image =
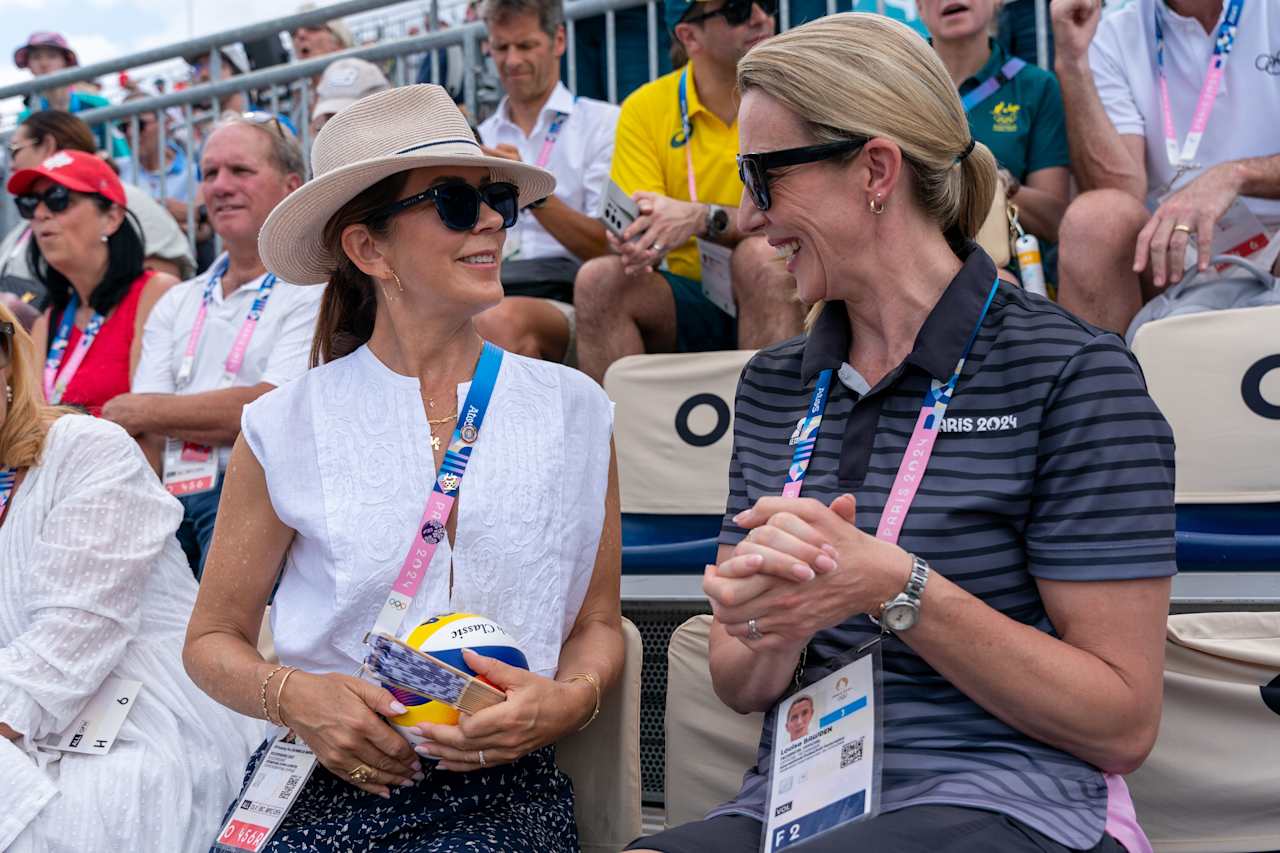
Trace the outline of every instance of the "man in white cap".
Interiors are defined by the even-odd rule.
[[[198,578],[211,537],[229,450],[239,433],[241,409],[263,394],[301,375],[307,368],[322,289],[296,287],[267,272],[258,253],[258,234],[273,207],[302,184],[305,168],[297,140],[273,117],[261,112],[224,120],[207,139],[201,158],[202,188],[212,228],[222,239],[225,252],[206,273],[170,289],[152,311],[145,326],[142,355],[132,380],[132,393],[115,397],[101,414],[134,434],[160,469],[166,488],[183,502],[185,513],[178,535]]]
[[[574,343],[573,282],[581,263],[608,252],[603,223],[596,218],[607,183],[619,108],[605,102],[576,97],[560,82],[560,61],[566,48],[562,0],[487,0],[481,13],[489,33],[489,50],[506,93],[495,112],[478,127],[487,154],[532,164],[551,171],[557,179],[556,193],[527,211],[507,234],[501,278],[506,296],[501,303],[475,319],[482,335],[514,352],[571,364],[577,363]]]
[[[312,135],[316,134],[331,117],[365,96],[390,88],[390,83],[380,69],[369,61],[352,57],[337,60],[327,67],[316,89],[316,101],[310,121]]]

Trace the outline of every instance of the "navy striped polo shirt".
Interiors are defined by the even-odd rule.
[[[1098,581],[1174,575],[1174,446],[1171,430],[1149,396],[1136,361],[1119,337],[1089,326],[1048,301],[1001,282],[964,369],[898,543],[975,596],[1014,619],[1053,635],[1035,580]],[[906,360],[872,388],[846,363],[851,333],[843,303],[828,303],[809,335],[761,350],[745,367],[738,389],[728,504],[719,542],[733,546],[746,535],[731,519],[762,496],[780,495],[793,452],[788,442],[811,398],[816,377],[825,367],[838,370],[802,493],[827,503],[846,491],[856,495],[859,528],[873,535],[931,379],[948,379],[978,318],[996,272],[990,257],[969,243],[962,268],[931,310]],[[1090,848],[1102,840],[1108,792],[1101,771],[1086,762],[1009,727],[961,693],[904,643],[891,636],[883,642],[883,811],[924,804],[962,805],[1009,814],[1071,848]],[[866,616],[856,615],[810,640],[804,682],[817,681],[844,653],[879,633]],[[775,707],[765,721],[757,767],[748,771],[736,800],[711,812],[763,816]]]

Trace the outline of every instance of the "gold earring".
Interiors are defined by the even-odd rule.
[[[402,294],[404,291],[402,284],[397,274],[392,269],[391,274],[397,286],[398,291]]]
[[[874,199],[869,200],[869,208],[874,215],[879,215],[884,213],[885,207],[881,200],[880,194],[877,194]]]

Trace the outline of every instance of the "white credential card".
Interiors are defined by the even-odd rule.
[[[163,456],[162,479],[165,488],[172,494],[179,497],[209,491],[216,485],[218,474],[218,454],[214,448],[194,444],[167,437]]]
[[[93,755],[104,755],[108,753],[124,722],[136,701],[143,682],[109,676],[81,712],[66,729],[45,739],[41,745],[55,750]]]
[[[222,851],[245,851],[253,853],[263,850],[306,784],[317,763],[317,757],[302,741],[276,737],[256,768],[253,776],[219,835],[214,849]]]
[[[879,764],[876,758],[878,748],[876,654],[865,654],[821,680],[796,692],[781,703],[775,724],[764,850],[769,853],[797,846],[845,823],[874,816],[879,809]]]
[[[730,316],[736,317],[737,311],[732,289],[731,268],[732,249],[710,241],[699,238],[697,243],[701,268],[701,287],[707,299]]]

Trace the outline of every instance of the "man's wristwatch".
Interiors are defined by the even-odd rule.
[[[884,603],[881,608],[880,620],[886,628],[898,633],[908,630],[917,623],[921,607],[921,598],[931,570],[927,562],[914,554],[910,554],[913,562],[911,573],[904,591]]]
[[[713,204],[709,204],[704,224],[705,238],[714,240],[724,234],[729,229],[729,215],[725,208]]]

